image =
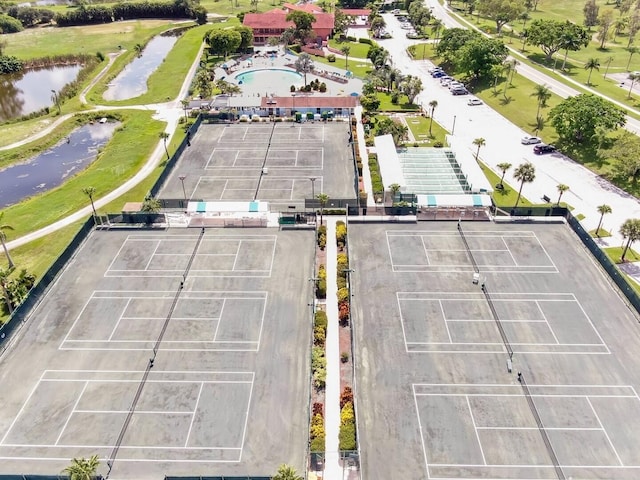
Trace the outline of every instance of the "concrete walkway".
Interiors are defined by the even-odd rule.
[[[327,228],[326,237],[326,272],[327,276],[326,309],[328,322],[325,345],[326,353],[325,419],[325,460],[324,479],[337,480],[342,478],[342,470],[339,464],[339,445],[340,407],[339,403],[340,393],[340,372],[339,331],[337,297],[337,284],[336,280],[337,270],[336,217],[324,216]]]

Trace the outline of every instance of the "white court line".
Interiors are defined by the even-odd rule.
[[[455,343],[452,340],[452,339],[448,325],[448,321],[443,307],[442,300],[438,300],[438,304],[439,304],[445,326],[449,340],[449,343],[451,344]]]
[[[126,311],[130,304],[133,298],[129,297],[126,304],[121,312],[119,317],[113,328],[111,333],[107,341],[111,341],[120,323],[123,318],[123,315]]]
[[[427,260],[427,264],[430,265],[431,265],[431,263],[428,252],[430,250],[428,250],[424,241],[424,237],[422,236],[420,237],[424,252]]]
[[[161,243],[161,241],[158,241],[157,240],[156,245],[144,269],[146,271],[148,271],[150,265],[153,260],[153,258],[157,251]]]
[[[185,442],[184,447],[187,448],[188,443],[194,422],[202,392],[204,384],[203,382],[200,382],[200,386],[196,402],[192,415],[190,423]]]
[[[225,192],[227,191],[227,187],[229,180],[230,179],[225,179],[225,182],[223,186],[222,190],[219,195],[219,200],[222,200],[224,197]]]
[[[127,237],[122,243],[106,270],[104,275],[102,276],[105,276],[107,272],[111,271],[113,265],[116,261],[128,241]]]
[[[134,449],[165,450],[175,450],[179,451],[186,450],[194,450],[198,451],[213,450],[241,450],[241,448],[235,447],[191,447],[161,446],[132,446],[122,445],[120,449]],[[114,445],[58,445],[36,444],[7,444],[8,447],[27,448],[47,448],[60,449],[65,448],[80,449],[84,448],[96,450],[99,449],[112,449]],[[150,461],[160,462],[165,460],[154,459]]]
[[[2,439],[0,439],[0,445],[3,445],[7,437],[13,428],[18,419],[23,413],[26,406],[35,392],[41,381],[44,374],[45,374],[46,370],[41,375],[37,382],[35,384],[31,391],[22,405],[18,413],[13,420]]]
[[[578,306],[589,323],[599,339],[607,350],[608,353],[610,353],[610,350],[608,346],[591,320],[582,306],[581,302],[577,299],[574,294],[571,294],[571,295]]]
[[[603,431],[603,428],[593,427],[566,427],[568,428],[560,427],[544,427],[544,430],[549,431]],[[538,426],[534,427],[477,427],[478,430],[492,430],[503,431],[508,430],[521,431],[519,430],[528,431],[526,430],[536,431],[540,430]]]
[[[409,342],[407,341],[406,332],[404,326],[404,319],[402,313],[402,309],[400,303],[400,299],[398,296],[398,292],[396,292],[396,300],[398,308],[399,316],[401,324],[401,327],[405,345],[405,351],[409,353],[408,346]]]
[[[226,302],[226,298],[224,298],[222,304],[220,312],[218,321],[215,328],[212,342],[216,343],[216,338],[218,333],[219,327],[222,321],[223,317],[223,313]]]
[[[239,240],[237,244],[234,261],[232,266],[231,271],[235,271],[236,264],[239,257],[240,249],[242,245],[243,240]]]
[[[267,291],[264,299],[262,315],[260,323],[260,328],[257,342],[257,351],[259,351],[260,350],[261,340],[266,312],[266,306],[268,302],[269,293]]]
[[[579,346],[601,347],[604,345],[598,344],[572,344],[542,343],[538,343],[510,342],[511,345],[526,346]],[[501,345],[503,342],[455,342],[454,345],[487,345],[485,346]],[[408,342],[409,344],[422,345],[452,345],[448,342]],[[537,352],[525,352],[528,353],[539,353]]]
[[[250,407],[251,409],[251,401],[253,392],[253,388],[255,379],[255,372],[253,372],[253,376],[252,378],[250,391],[245,418],[245,422],[240,446],[240,457],[238,461],[242,461],[242,456],[244,451],[243,448],[245,441],[246,434],[248,422]]]
[[[486,467],[495,468],[530,468],[528,469],[544,468],[553,469],[554,465],[532,465],[494,464],[485,465],[479,464],[431,464],[435,467],[440,467],[477,468],[482,468]],[[615,470],[634,469],[640,468],[640,466],[590,465],[568,465],[559,465],[563,468],[594,469],[611,469]],[[488,477],[471,477],[466,476],[462,478],[470,480],[483,479]],[[433,480],[440,480],[451,479],[454,477],[433,477]]]
[[[478,430],[468,396],[466,398],[466,402],[468,407],[470,416],[476,437],[481,454],[483,461],[484,465],[487,465],[486,459],[484,453],[478,432]]]
[[[514,266],[519,266],[518,263],[513,256],[511,251],[509,248],[509,247],[504,239],[504,237],[500,237],[501,241],[502,241],[506,248],[507,253],[508,252],[512,259]]]
[[[537,300],[536,299],[535,303],[538,309],[539,309],[546,324],[553,337],[558,345],[560,345],[560,343],[553,329],[549,323],[546,317],[546,316],[540,307]]]
[[[534,237],[547,257],[553,267],[556,271],[559,271],[557,267],[553,261],[551,257],[546,250],[538,238],[534,233]]]
[[[70,334],[73,330],[78,322],[80,318],[83,314],[89,303],[93,297],[95,292],[96,291],[94,291],[87,300],[71,326],[67,332],[58,349],[67,341]],[[0,440],[0,444],[2,443]]]
[[[321,132],[322,132],[321,141],[324,145],[325,141],[325,125],[322,125]]]
[[[139,410],[135,409],[135,414],[154,415],[190,415],[194,412],[188,411],[175,411],[153,410],[150,411],[146,410]],[[74,411],[74,413],[104,414],[109,414],[113,413],[120,414],[128,414],[130,410],[91,410],[79,409]]]
[[[89,382],[85,381],[84,385],[73,406],[64,424],[61,429],[59,434],[55,442],[55,445],[58,445],[61,438],[64,432],[80,401],[87,387]]]
[[[621,466],[625,466],[621,459],[607,432],[590,400],[588,396],[586,399],[588,404],[596,418],[607,440],[617,459]]]
[[[429,468],[429,462],[426,451],[426,448],[422,426],[422,422],[420,416],[419,408],[417,400],[417,395],[415,389],[415,384],[412,384],[412,388],[413,392],[415,406],[416,408],[416,414],[418,418],[418,425],[421,439],[423,455],[424,457],[427,479],[431,479]]]

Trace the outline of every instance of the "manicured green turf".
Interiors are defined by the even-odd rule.
[[[447,145],[446,139],[447,131],[434,120],[432,124],[431,135],[429,133],[430,118],[419,116],[409,116],[405,118],[407,125],[411,131],[416,141],[420,143],[420,146],[433,146],[436,142],[440,142],[443,146]],[[428,139],[429,143],[421,144]]]
[[[385,92],[377,92],[376,95],[380,101],[380,105],[378,110],[381,112],[386,112],[407,111],[407,112],[420,110],[420,106],[416,104],[409,104],[407,95],[401,95],[397,104],[392,103],[392,98],[390,94]]]
[[[518,190],[508,183],[509,173],[508,171],[503,182],[504,189],[500,190],[494,189],[492,196],[495,205],[499,208],[510,208],[514,206],[517,198]],[[479,161],[479,165],[489,181],[489,183],[495,187],[500,181],[501,176],[497,174],[483,162]],[[520,197],[518,205],[523,206],[533,205],[524,195]]]
[[[361,63],[364,59],[366,61],[370,45],[357,42],[348,41],[340,42],[334,39],[330,39],[328,43],[330,47],[339,50],[345,46],[350,46],[349,61],[352,59]]]
[[[0,124],[0,146],[5,146],[20,141],[24,140],[40,132],[48,127],[57,118],[52,114],[49,116],[41,117],[19,122]]]
[[[203,36],[208,30],[222,28],[221,25],[237,24],[237,19],[228,24],[203,25],[189,29],[182,35],[159,67],[148,79],[148,91],[142,95],[128,100],[106,102],[102,96],[108,85],[126,65],[130,63],[136,55],[134,51],[128,52],[117,59],[108,75],[105,76],[87,96],[87,101],[94,104],[125,105],[131,105],[163,102],[176,97],[182,85],[181,81],[175,79],[184,79],[201,46]]]
[[[313,59],[314,62],[328,65],[341,69],[347,70],[352,72],[354,76],[359,78],[364,79],[371,70],[373,70],[373,65],[367,60],[356,59],[356,60],[349,58],[348,63],[348,69],[344,58],[336,57],[335,62],[329,62],[326,57],[314,56]]]
[[[596,229],[589,231],[589,233],[592,237],[599,238],[603,238],[610,237],[612,234],[608,231],[602,228],[600,228],[597,235],[596,234]]]
[[[21,32],[4,36],[3,40],[7,43],[3,53],[26,59],[58,55],[84,53],[94,54],[99,51],[105,54],[118,51],[118,46],[131,51],[137,43],[144,43],[148,39],[172,26],[177,26],[176,21],[164,20],[133,20],[92,26],[56,28],[50,27],[27,29]]]
[[[88,204],[88,199],[81,191],[83,187],[92,186],[96,188],[95,199],[111,191],[135,174],[146,161],[157,143],[159,134],[165,123],[151,119],[153,112],[128,110],[119,112],[123,119],[123,126],[117,130],[112,139],[99,153],[98,158],[87,169],[70,179],[59,187],[41,195],[36,196],[18,204],[5,209],[5,222],[15,228],[8,237],[16,238],[50,224],[72,213]]]
[[[602,249],[613,262],[617,264],[623,263],[621,259],[623,247],[607,247]],[[625,262],[633,262],[640,261],[640,254],[631,248],[629,248],[626,253],[625,258]]]

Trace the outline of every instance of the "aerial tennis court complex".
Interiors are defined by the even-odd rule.
[[[354,179],[354,169],[349,139],[350,126],[348,122],[288,123],[201,124],[172,172],[159,196],[163,198],[198,200],[206,202],[227,201],[259,201],[268,202],[272,211],[286,210],[291,206],[302,207],[305,199],[323,192],[334,198],[353,198],[355,194]]]
[[[100,455],[100,474],[107,474],[108,463],[112,464],[111,478],[161,478],[165,475],[270,475],[283,461],[303,470],[308,432],[308,354],[311,335],[308,302],[312,272],[314,232],[279,232],[274,229],[175,229],[159,231],[130,230],[93,232],[43,300],[3,358],[1,374],[3,409],[0,419],[0,474],[23,472],[28,462],[30,472],[49,474],[62,471],[72,458]]]
[[[455,222],[432,222],[413,225],[350,225],[349,232],[355,316],[359,442],[363,478],[443,479],[448,478],[476,479],[635,478],[640,477],[640,399],[638,395],[640,376],[638,321],[568,226],[560,224],[505,224],[462,222],[462,237]]]

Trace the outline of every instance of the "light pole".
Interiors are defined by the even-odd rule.
[[[315,181],[318,179],[315,177],[309,177],[310,182],[311,180],[312,188],[312,199],[315,199]]]
[[[292,98],[292,107],[291,114],[293,118],[295,124],[295,97],[296,97],[295,93],[293,93],[291,94]]]
[[[187,198],[184,182],[185,178],[186,180],[186,175],[182,174],[177,177],[180,179],[182,186],[183,193],[185,205],[185,207],[187,202]]]
[[[453,119],[453,123],[452,130],[451,134],[454,135],[456,122],[456,115],[454,115]]]

